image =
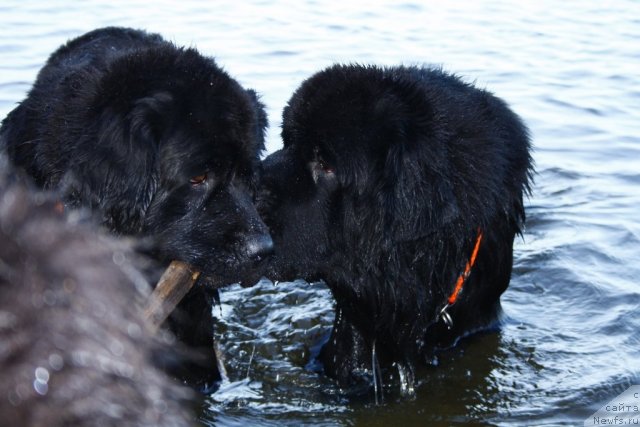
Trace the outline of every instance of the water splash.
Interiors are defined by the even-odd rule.
[[[246,377],[247,381],[249,378],[249,376],[252,362],[255,354],[256,346],[254,345],[253,344],[252,351],[247,368]]]
[[[398,371],[400,387],[400,395],[406,398],[411,397],[415,397],[415,377],[414,373],[413,368],[409,366],[402,363],[398,363],[396,364]]]

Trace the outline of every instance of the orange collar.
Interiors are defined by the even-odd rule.
[[[482,230],[478,228],[478,233],[473,251],[470,258],[466,263],[464,271],[457,279],[454,290],[448,298],[445,306],[441,310],[437,318],[438,319],[442,318],[447,325],[447,326],[451,327],[453,323],[451,316],[447,311],[448,308],[455,304],[461,291],[466,281],[470,274],[471,270],[475,263],[480,246],[483,236]]]
[[[466,280],[470,274],[471,269],[475,263],[483,235],[482,231],[478,229],[478,233],[475,245],[471,256],[465,267],[464,271],[458,278],[454,290],[447,300],[449,305],[454,305],[461,291]]]

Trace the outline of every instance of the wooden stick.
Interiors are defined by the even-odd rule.
[[[199,276],[199,272],[195,271],[186,263],[179,261],[173,261],[161,277],[144,310],[144,316],[148,323],[149,329],[152,334],[156,332],[169,315],[192,287]]]

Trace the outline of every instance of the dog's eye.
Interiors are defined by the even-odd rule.
[[[335,172],[334,168],[330,166],[325,162],[322,160],[318,160],[318,167],[326,174],[332,174]]]
[[[194,186],[197,186],[203,184],[207,179],[207,175],[206,173],[191,178],[190,180],[190,184]]]
[[[331,179],[335,177],[335,169],[331,166],[322,160],[318,159],[310,163],[311,172],[314,182],[318,182],[320,178]]]

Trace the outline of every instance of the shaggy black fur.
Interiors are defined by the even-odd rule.
[[[264,160],[263,192],[259,206],[276,242],[276,256],[272,258],[273,278],[281,280],[297,278],[326,281],[336,300],[336,315],[332,335],[319,354],[327,374],[348,385],[364,372],[371,372],[373,358],[384,369],[395,365],[410,391],[414,366],[435,349],[451,345],[462,335],[494,324],[500,313],[499,298],[511,279],[513,237],[520,232],[525,218],[523,197],[529,190],[532,165],[528,132],[521,120],[501,100],[438,69],[414,67],[385,68],[337,65],[318,73],[302,83],[285,108],[282,135],[285,147]],[[448,309],[454,323],[450,329],[437,318],[472,252],[479,230],[484,233],[477,260],[457,303]]]
[[[211,340],[211,304],[220,285],[239,281],[250,286],[261,277],[258,262],[272,251],[272,241],[251,200],[255,182],[254,175],[264,143],[266,115],[254,92],[243,88],[211,60],[192,49],[178,48],[157,35],[124,28],[105,28],[90,32],[65,44],[50,57],[26,99],[6,117],[0,131],[0,147],[4,147],[13,163],[23,168],[41,188],[58,190],[68,208],[87,207],[115,234],[148,237],[154,257],[168,264],[173,259],[184,260],[204,272],[203,277],[180,305],[183,315],[172,318],[174,332],[189,345],[203,348],[211,356],[210,373],[198,373],[206,383],[218,378]]]
[[[154,366],[152,359],[173,349],[173,345],[153,338],[145,330],[141,308],[151,289],[139,267],[147,264],[129,245],[97,233],[94,228],[79,224],[61,214],[55,201],[20,184],[8,182],[2,172],[3,166],[0,156],[0,299],[0,418],[3,426],[107,426],[183,426],[195,424],[196,414],[190,407],[194,398],[192,390],[179,385]]]

